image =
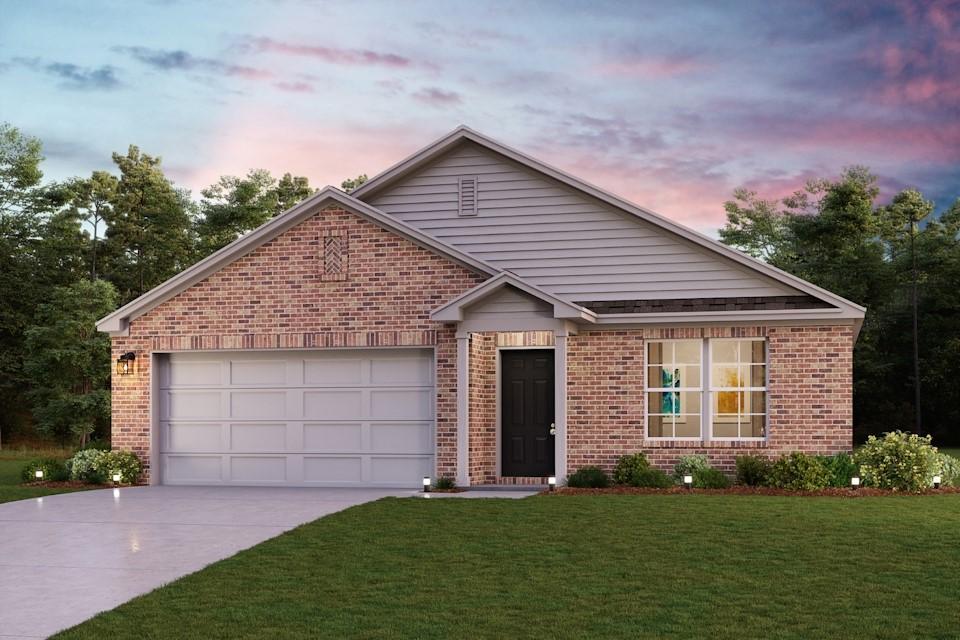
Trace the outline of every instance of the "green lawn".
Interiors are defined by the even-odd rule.
[[[522,500],[384,499],[308,524],[97,617],[56,637],[60,638],[546,638],[955,638],[960,624],[960,544],[960,496],[853,499],[749,496],[658,495],[541,497]]]
[[[944,448],[940,447],[942,448],[938,448],[939,452],[950,455],[956,458],[960,458],[960,448]]]
[[[27,461],[34,458],[49,455],[50,451],[18,450],[0,450],[0,503],[73,491],[78,489],[58,488],[30,487],[20,486],[22,468]],[[66,453],[55,457],[66,457]]]

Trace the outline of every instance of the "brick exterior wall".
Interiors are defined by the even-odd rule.
[[[794,450],[827,455],[852,450],[852,326],[752,327],[653,329],[630,331],[587,331],[568,339],[568,473],[588,464],[611,469],[620,455],[642,450],[656,467],[669,471],[681,455],[705,454],[714,466],[732,474],[736,456],[749,453],[775,457]],[[763,442],[704,442],[646,440],[644,418],[644,340],[765,336],[768,340],[767,439]]]
[[[474,333],[470,335],[469,392],[469,475],[471,484],[490,484],[496,482],[497,441],[496,404],[497,374],[496,345],[497,333]]]
[[[146,464],[149,481],[151,353],[155,351],[317,348],[364,346],[434,346],[437,354],[437,474],[455,476],[456,454],[456,344],[453,327],[429,321],[429,311],[483,281],[485,277],[412,243],[346,210],[329,208],[313,216],[131,322],[129,336],[113,338],[113,358],[126,351],[136,351],[136,374],[113,377],[112,446],[136,452]],[[325,273],[323,237],[341,237],[341,269],[346,269],[346,275]]]

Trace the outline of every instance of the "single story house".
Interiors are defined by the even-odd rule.
[[[642,450],[659,467],[668,469],[681,454],[701,453],[729,472],[738,454],[799,451],[830,454],[852,449],[852,351],[866,309],[462,126],[347,194],[329,186],[98,322],[99,330],[110,333],[119,373],[113,377],[113,447],[133,450],[143,458],[150,482],[168,484],[417,487],[423,476],[450,476],[461,485],[538,484],[590,464],[610,469],[620,455]]]

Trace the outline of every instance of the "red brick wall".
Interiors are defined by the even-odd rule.
[[[456,458],[456,345],[453,328],[429,321],[429,311],[486,279],[349,212],[339,209],[327,209],[313,216],[130,323],[130,336],[113,338],[114,360],[124,351],[136,351],[137,373],[127,377],[113,376],[113,446],[134,451],[149,465],[149,428],[150,355],[153,351],[267,348],[316,348],[354,346],[437,346],[437,466],[440,475],[454,475]],[[344,239],[344,263],[348,271],[344,279],[323,278],[323,236],[338,235]]]
[[[639,331],[588,331],[568,339],[568,473],[588,464],[611,469],[620,455],[642,450],[657,467],[669,471],[680,456],[697,453],[709,456],[712,464],[732,474],[736,456],[751,453],[773,457],[795,450],[825,455],[852,450],[852,328],[847,326],[757,327],[653,329]],[[703,442],[645,440],[644,434],[644,340],[664,338],[764,337],[768,339],[768,439],[764,442]]]
[[[472,333],[470,339],[469,390],[469,472],[471,484],[488,484],[496,482],[496,462],[498,453],[496,445],[497,429],[496,418],[497,414],[496,407],[497,370],[496,363],[496,333]]]

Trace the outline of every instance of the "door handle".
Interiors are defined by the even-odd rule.
[[[555,423],[551,423],[550,425],[549,434],[553,436],[556,435],[556,430]]]

